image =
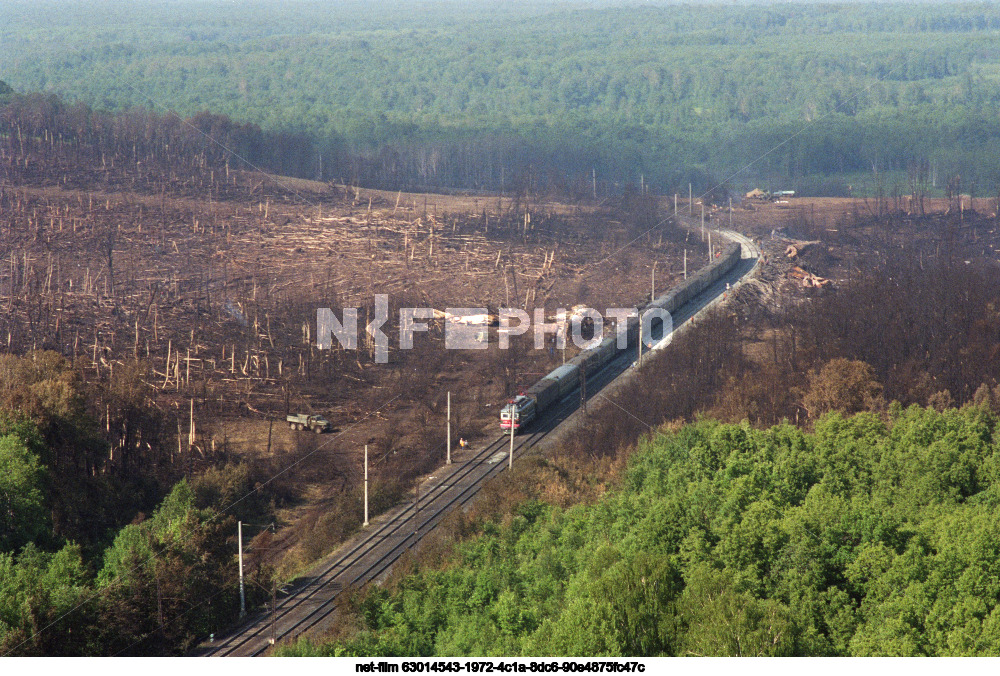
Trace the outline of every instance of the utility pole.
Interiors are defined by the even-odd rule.
[[[271,618],[271,633],[269,641],[270,645],[274,645],[276,641],[276,580],[272,580],[272,595]]]
[[[597,196],[596,189],[596,167],[592,167],[592,172],[593,197],[596,201]]]
[[[562,364],[566,364],[566,346],[568,342],[568,334],[569,328],[567,325],[568,321],[567,317],[564,311],[563,316],[563,321],[562,328],[563,338],[561,351],[562,353]]]
[[[510,444],[508,462],[508,470],[512,469],[512,464],[514,448],[515,420],[514,416],[516,409],[512,403],[511,407],[510,420]]]
[[[711,262],[713,258],[712,257],[712,251],[711,232],[709,232],[708,235],[708,242],[709,258],[709,262]]]
[[[692,185],[689,181],[689,214],[693,214],[693,196]]]
[[[674,215],[676,216],[678,212],[678,195],[675,191],[674,198]]]
[[[683,260],[683,272],[684,278],[686,281],[687,277],[687,252],[685,247],[684,251]]]
[[[451,456],[451,442],[450,409],[450,390],[447,394],[447,440],[446,444],[447,450],[447,455],[446,464],[450,465],[452,463]]]
[[[701,205],[701,226],[702,238],[704,242],[705,236],[705,229],[704,206],[704,202]]]
[[[159,628],[162,636],[164,629],[164,625],[162,603],[162,594],[160,581],[159,577],[156,578],[157,592],[157,603],[158,607],[157,610]],[[214,640],[214,634],[210,635],[210,640]]]
[[[243,563],[242,529],[242,521],[238,521],[238,537],[239,559],[239,580],[240,602],[240,618],[244,617],[246,613],[245,602],[244,576]]]
[[[637,347],[638,353],[637,362],[637,366],[641,366],[642,362],[642,354],[643,356],[642,347],[641,320],[640,317],[640,323],[638,336],[637,341]]]
[[[363,527],[369,527],[369,515],[368,492],[368,447],[366,443],[364,450],[364,520]]]

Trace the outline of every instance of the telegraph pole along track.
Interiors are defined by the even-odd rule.
[[[277,642],[291,640],[310,632],[319,633],[331,625],[343,591],[379,579],[402,554],[412,548],[443,519],[449,511],[467,504],[487,480],[497,475],[507,467],[509,435],[502,434],[460,463],[441,467],[421,485],[412,500],[391,510],[373,522],[371,531],[360,534],[322,562],[297,583],[283,590],[273,608],[261,609],[232,633],[203,644],[195,654],[201,656],[254,656],[264,654]],[[674,314],[675,331],[698,313],[706,309],[756,267],[759,253],[751,240],[732,232],[718,233],[742,244],[742,257],[730,271]],[[514,460],[534,447],[545,448],[543,442],[560,424],[575,425],[580,416],[581,392],[579,387],[567,394],[551,409],[514,440]],[[587,377],[585,395],[589,400],[598,395],[603,388],[624,373],[629,373],[635,356],[631,350],[625,350],[596,373]]]

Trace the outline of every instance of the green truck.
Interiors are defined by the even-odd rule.
[[[286,415],[286,420],[289,424],[290,428],[301,431],[307,429],[311,430],[317,434],[320,434],[330,429],[331,423],[321,416],[316,415],[298,414]]]

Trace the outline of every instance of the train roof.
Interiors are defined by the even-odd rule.
[[[579,370],[578,366],[571,363],[567,363],[555,369],[544,377],[546,378],[554,380],[561,380],[572,375],[574,373]]]

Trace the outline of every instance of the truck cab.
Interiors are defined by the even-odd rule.
[[[509,431],[513,425],[514,431],[519,431],[521,427],[527,425],[536,417],[537,409],[535,400],[525,395],[519,395],[511,400],[500,410],[500,429]]]

